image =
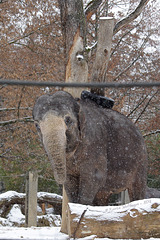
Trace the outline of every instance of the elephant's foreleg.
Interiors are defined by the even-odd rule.
[[[94,183],[83,181],[81,181],[79,193],[79,198],[78,202],[81,204],[88,205],[93,205],[93,202],[97,192],[99,188],[99,187],[94,185]]]
[[[66,181],[64,185],[65,187],[66,192],[69,200],[69,202],[76,203],[78,203],[78,198],[79,182],[79,177],[77,176],[67,175]]]
[[[92,171],[88,173],[83,173],[80,177],[79,194],[79,203],[87,205],[93,205],[95,197],[100,188],[101,187],[102,187],[105,182],[105,177],[97,178],[97,174],[93,174],[97,171]],[[102,175],[103,177],[103,174]]]
[[[109,198],[112,193],[108,192],[106,192],[106,191],[102,189],[102,190],[99,191],[96,195],[94,200],[93,205],[98,206],[108,206],[109,200]]]

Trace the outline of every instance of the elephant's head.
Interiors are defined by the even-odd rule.
[[[33,111],[33,116],[35,124],[43,142],[44,147],[47,153],[53,167],[55,180],[60,184],[64,184],[66,177],[66,153],[70,153],[74,152],[79,141],[79,116],[78,118],[79,110],[79,106],[76,100],[69,94],[65,92],[59,91],[52,95],[44,95],[38,98],[35,104]]]

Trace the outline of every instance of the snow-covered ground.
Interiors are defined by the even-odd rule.
[[[60,233],[60,227],[38,227],[40,228],[33,227],[29,228],[17,227],[0,227],[0,239],[40,239],[45,239],[66,240],[68,239],[68,235]]]
[[[25,228],[7,227],[0,227],[0,239],[37,239],[41,240],[45,239],[45,240],[49,239],[56,240],[71,240],[68,235],[61,233],[59,227],[47,227],[35,228],[37,227]],[[98,240],[102,240],[102,238],[96,238],[96,236],[92,236],[94,235],[87,237],[83,238],[83,240],[94,240],[92,239]],[[150,240],[160,240],[159,238],[150,238]],[[103,238],[103,240],[112,240],[108,238],[107,238]],[[82,240],[82,238],[80,239]]]
[[[19,227],[14,227],[25,223],[25,216],[22,214],[20,206],[18,204],[14,204],[7,216],[4,218],[0,217],[0,239],[37,239],[41,240],[45,239],[45,240],[49,239],[56,240],[70,240],[69,236],[60,232],[60,220],[57,215],[53,216],[57,219],[54,219],[54,227],[51,222],[50,227],[33,227],[29,228]],[[83,206],[83,207],[76,204],[70,204],[73,213],[74,212],[79,213],[80,217],[85,208],[87,207],[88,211],[86,214],[92,214],[92,218],[93,217],[99,218],[99,213],[101,218],[105,216],[113,219],[113,212],[115,217],[119,218],[119,215],[115,215],[115,211],[123,209],[124,210],[129,209],[133,207],[137,209],[141,212],[143,210],[150,211],[155,209],[150,209],[152,203],[156,202],[160,205],[160,199],[147,199],[145,200],[141,200],[137,202],[133,202],[123,206],[119,206],[115,207],[111,206],[107,207],[99,207]],[[1,194],[0,195],[0,202],[6,198],[10,200],[15,196],[24,197],[24,194],[11,191]],[[100,239],[93,235],[88,237],[83,238],[83,240],[91,240],[95,239],[96,240]],[[101,240],[110,240],[112,239],[106,238],[101,238]],[[150,238],[150,240],[156,240],[160,239],[160,238]],[[52,213],[47,215],[48,218],[52,216],[53,219]],[[51,197],[53,195],[48,193]],[[92,210],[94,207],[94,213]],[[2,209],[0,209],[1,214]],[[41,194],[43,193],[38,193]]]

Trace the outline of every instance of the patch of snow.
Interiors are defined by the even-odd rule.
[[[38,192],[37,195],[38,198],[47,196],[51,198],[53,197],[54,198],[58,198],[56,199],[62,200],[63,197],[57,194],[53,193],[42,192]]]
[[[9,220],[1,217],[0,218],[0,228],[1,226],[5,227],[3,226],[11,227],[12,225],[12,223],[8,221]]]
[[[76,57],[78,61],[85,59],[83,58],[85,57],[81,54],[78,54]]]
[[[91,18],[93,21],[96,20],[96,14],[93,14],[91,17]]]
[[[158,49],[152,46],[147,46],[144,50],[145,53],[153,53]]]
[[[68,235],[61,233],[59,227],[44,227],[38,228],[34,227],[28,228],[18,228],[14,227],[10,228],[6,227],[0,227],[0,239],[25,239],[47,239],[66,240],[68,239]]]
[[[42,10],[39,10],[36,14],[37,17],[39,18],[43,17],[43,13]]]
[[[108,20],[115,19],[113,17],[100,17],[100,20]]]
[[[7,216],[8,221],[11,222],[15,223],[15,222],[19,224],[24,223],[25,223],[25,217],[22,213],[19,205],[18,204],[14,204],[12,207],[12,208]]]
[[[134,34],[137,32],[137,28],[135,28],[131,30],[131,33]]]
[[[91,50],[97,45],[97,40],[96,42],[91,45],[93,46],[86,46],[86,50],[90,51]]]
[[[68,240],[69,238],[69,236],[60,232],[60,227],[45,227],[35,228],[37,227],[26,228],[20,227],[22,228],[12,227],[0,227],[0,239],[37,239],[46,240],[50,239],[55,240]],[[91,239],[100,240],[111,240],[113,239],[105,238],[96,238],[95,234],[84,238],[79,238],[75,240],[93,240]],[[149,239],[145,239],[148,240],[160,240],[159,238],[151,238]],[[73,238],[69,239],[72,240],[73,240]],[[122,239],[117,239],[120,240]],[[141,240],[143,240],[142,238]]]
[[[8,200],[12,199],[12,197],[19,196],[19,197],[23,197],[26,195],[23,193],[19,193],[15,191],[7,191],[7,192],[0,194],[0,200],[1,200],[5,198],[9,199]]]

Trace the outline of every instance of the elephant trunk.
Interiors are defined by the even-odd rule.
[[[66,179],[66,134],[65,136],[66,129],[65,125],[64,120],[60,117],[53,115],[53,113],[48,113],[45,117],[43,121],[41,121],[40,126],[41,131],[43,139],[43,143],[48,156],[53,168],[54,173],[54,177],[57,183],[61,184],[65,184],[64,183]]]

